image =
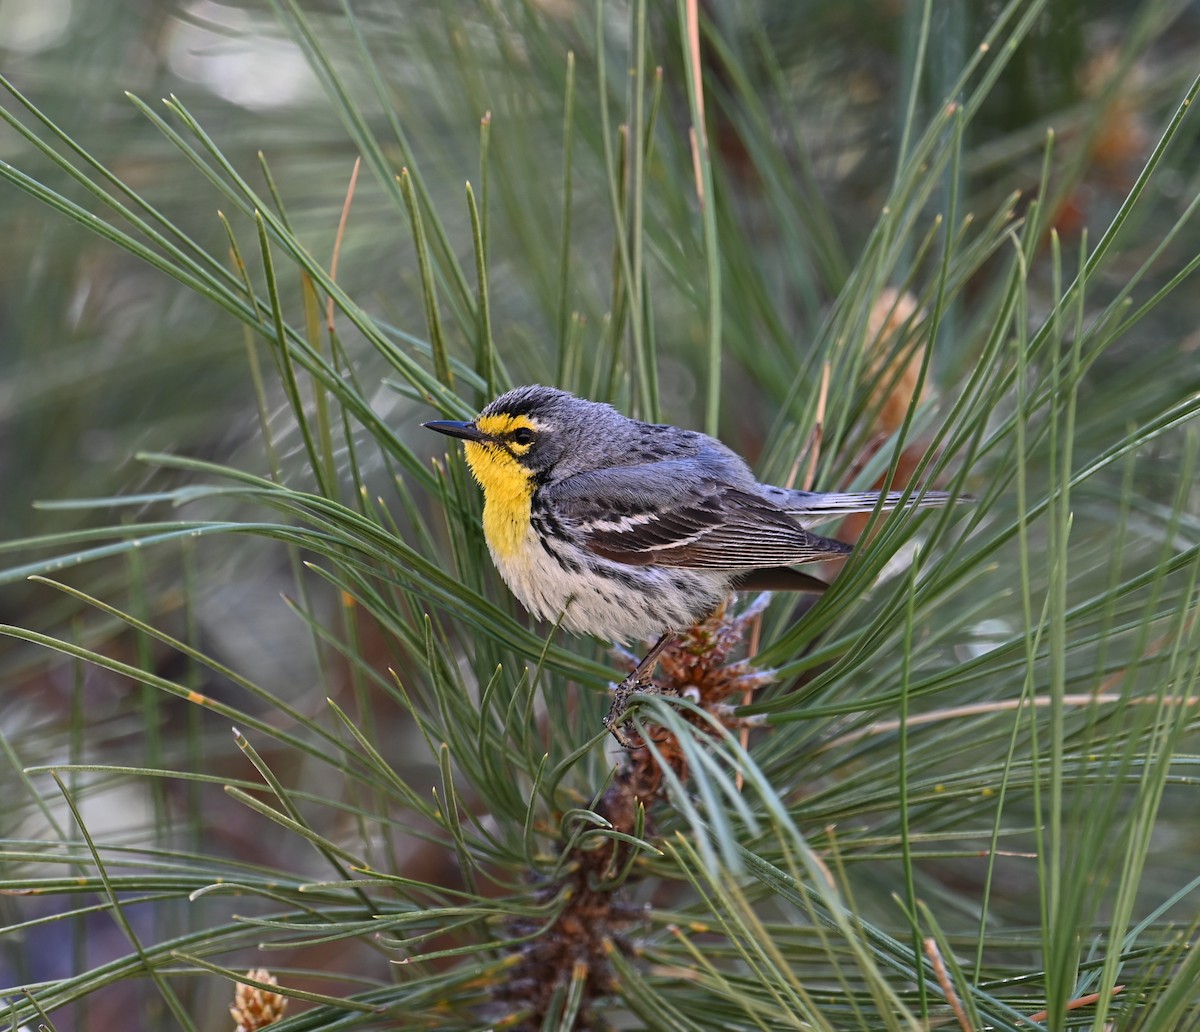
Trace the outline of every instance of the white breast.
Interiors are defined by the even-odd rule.
[[[523,546],[505,558],[492,551],[493,561],[510,590],[533,615],[557,623],[573,632],[622,643],[656,638],[668,630],[683,630],[707,616],[728,594],[728,575],[661,567],[632,567],[593,557],[587,563],[575,561],[572,550],[561,542],[541,539],[530,525]]]

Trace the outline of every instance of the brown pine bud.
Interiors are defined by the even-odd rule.
[[[253,1032],[283,1019],[288,1002],[281,994],[250,985],[240,983],[236,986],[234,1003],[230,1010],[231,1016],[237,1024],[237,1032]],[[265,969],[255,969],[247,972],[246,978],[275,986],[278,980]]]

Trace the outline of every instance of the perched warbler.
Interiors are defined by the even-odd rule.
[[[874,511],[879,492],[835,493],[805,492],[760,483],[742,458],[712,436],[667,424],[650,424],[626,417],[609,405],[582,399],[562,390],[536,385],[512,389],[488,404],[474,421],[430,421],[424,427],[464,440],[466,461],[484,493],[483,529],[493,561],[509,588],[532,615],[560,622],[571,631],[621,642],[661,635],[659,642],[618,689],[608,726],[630,692],[646,686],[657,658],[677,633],[708,617],[734,589],[823,591],[825,583],[791,567],[846,555],[853,546],[812,533],[802,525],[850,513]],[[945,493],[928,491],[906,503],[913,507],[939,507],[955,499]],[[884,510],[900,505],[900,493],[883,496]]]

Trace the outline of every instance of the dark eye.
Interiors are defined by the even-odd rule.
[[[531,445],[535,439],[535,434],[532,429],[525,427],[515,429],[512,433],[512,439],[515,444],[523,446]]]

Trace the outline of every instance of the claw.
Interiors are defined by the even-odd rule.
[[[636,694],[666,694],[653,680],[650,673],[653,667],[644,661],[620,683],[612,688],[613,700],[608,713],[604,719],[604,726],[625,749],[634,748],[633,740],[623,729],[630,723],[622,719],[627,708],[630,696]]]

